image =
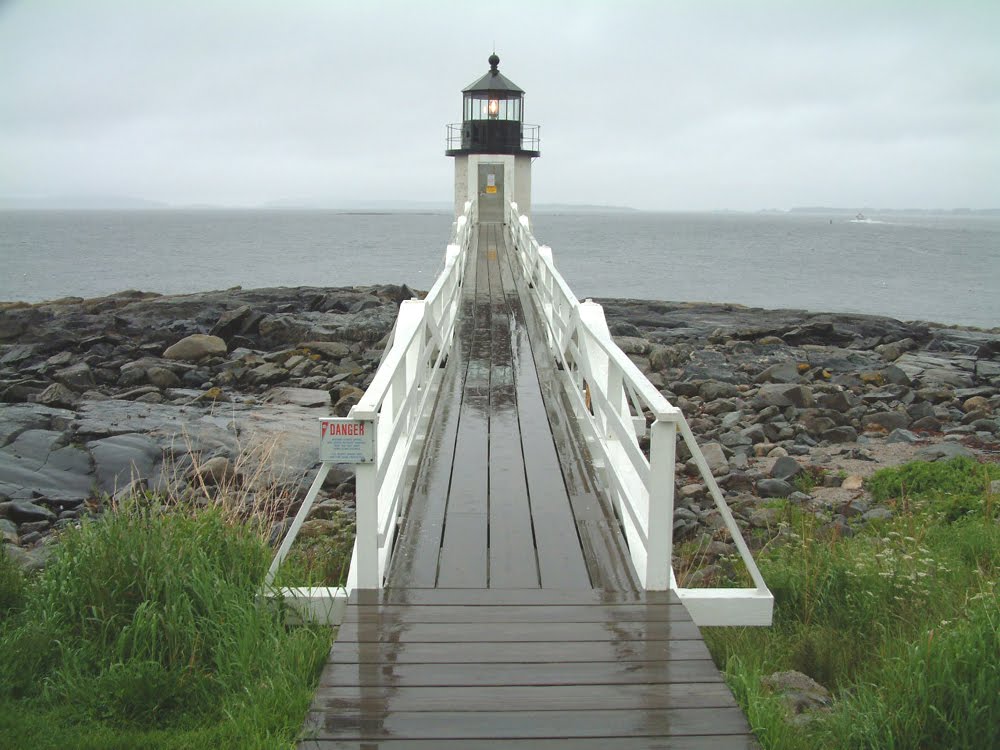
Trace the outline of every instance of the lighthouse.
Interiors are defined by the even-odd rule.
[[[524,91],[499,71],[500,58],[494,52],[488,59],[491,70],[463,90],[463,122],[447,125],[447,155],[455,159],[455,215],[462,213],[465,202],[471,200],[477,202],[478,220],[482,223],[504,221],[506,202],[517,202],[521,214],[529,214],[531,201],[531,161],[539,155],[539,126],[524,124]]]

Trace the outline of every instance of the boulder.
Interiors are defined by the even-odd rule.
[[[181,379],[171,370],[167,368],[159,366],[152,366],[146,370],[146,377],[150,383],[160,389],[175,388],[181,385]]]
[[[15,500],[9,503],[6,509],[7,517],[18,522],[46,521],[51,522],[55,520],[56,516],[53,512],[46,508],[26,500],[20,501]]]
[[[163,353],[163,357],[167,359],[195,362],[211,356],[225,356],[227,349],[225,341],[221,337],[205,334],[193,334],[184,338],[167,348]]]
[[[135,433],[116,435],[86,444],[95,462],[97,482],[101,490],[112,494],[118,489],[136,480],[148,480],[153,474],[154,466],[163,454],[157,444],[148,436]]]
[[[80,397],[73,391],[62,383],[53,383],[35,397],[35,402],[42,405],[57,408],[73,409],[80,403]]]
[[[867,415],[862,419],[862,425],[867,430],[876,430],[887,432],[908,427],[910,422],[909,417],[904,413],[892,411],[878,412]]]
[[[755,382],[760,383],[781,383],[785,384],[798,382],[800,379],[800,374],[798,364],[794,362],[784,362],[770,366],[764,370],[755,377]]]
[[[330,405],[330,392],[325,390],[289,387],[280,387],[270,390],[264,400],[274,404],[289,404],[306,407],[322,407]]]
[[[779,457],[772,466],[770,472],[770,477],[775,479],[788,480],[800,475],[804,470],[802,466],[792,457],[786,456],[784,457]]]
[[[45,568],[53,552],[53,548],[48,545],[40,545],[30,549],[26,549],[5,543],[0,554],[5,554],[26,572],[36,572]]]
[[[89,365],[84,362],[80,362],[69,367],[57,371],[53,376],[55,381],[62,384],[75,391],[81,392],[93,387],[95,384],[94,375]]]
[[[965,413],[969,413],[979,411],[989,413],[993,412],[989,399],[982,396],[973,396],[966,399],[962,404],[962,409]]]
[[[729,465],[722,446],[717,442],[709,442],[700,446],[703,454],[710,470],[713,476],[721,476],[729,472]]]
[[[811,389],[805,386],[790,384],[765,384],[760,386],[757,396],[765,405],[778,407],[795,406],[799,408],[809,408],[815,405]]]
[[[832,701],[829,691],[810,677],[798,671],[786,671],[774,673],[762,679],[761,683],[764,688],[779,695],[791,715],[800,716],[816,711],[828,711],[832,705]]]
[[[769,498],[782,498],[787,497],[794,491],[794,487],[785,480],[769,478],[757,481],[757,492],[760,497]]]
[[[625,354],[646,355],[650,349],[650,343],[645,339],[640,337],[624,336],[615,336],[614,341]]]
[[[933,445],[926,446],[916,451],[913,456],[914,460],[931,461],[947,461],[957,457],[963,457],[974,458],[974,454],[967,448],[960,443],[948,441]]]
[[[704,400],[711,401],[718,399],[723,399],[732,398],[739,395],[739,390],[731,383],[715,381],[707,381],[700,386],[699,393]]]

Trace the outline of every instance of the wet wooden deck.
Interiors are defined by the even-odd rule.
[[[412,496],[396,545],[384,591],[354,591],[306,723],[300,748],[598,748],[753,748],[748,724],[710,658],[696,626],[673,594],[639,591],[618,525],[595,491],[581,439],[563,407],[548,359],[531,348],[544,346],[544,335],[499,224],[482,224],[468,262],[456,341],[446,368]]]

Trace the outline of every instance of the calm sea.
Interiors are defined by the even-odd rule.
[[[962,216],[872,217],[861,223],[842,216],[784,214],[540,213],[535,215],[534,234],[553,249],[557,265],[579,297],[636,297],[662,300],[732,302],[756,306],[884,314],[902,318],[991,327],[1000,325],[1000,217]],[[439,270],[452,219],[444,213],[354,213],[319,211],[0,211],[0,300],[36,301],[66,296],[98,296],[130,288],[169,293],[243,287],[404,283],[426,290]]]

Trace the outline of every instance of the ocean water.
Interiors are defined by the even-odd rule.
[[[882,314],[904,319],[991,327],[1000,326],[1000,216],[873,216],[863,223],[839,216],[793,214],[536,213],[532,227],[540,241],[552,247],[558,267],[579,297],[632,297],[663,300],[731,302],[754,306]],[[446,213],[370,213],[323,211],[199,211],[0,211],[0,300],[38,301],[66,296],[96,297],[125,289],[178,293],[234,287],[406,283],[415,288],[427,289],[439,271],[452,220]]]

